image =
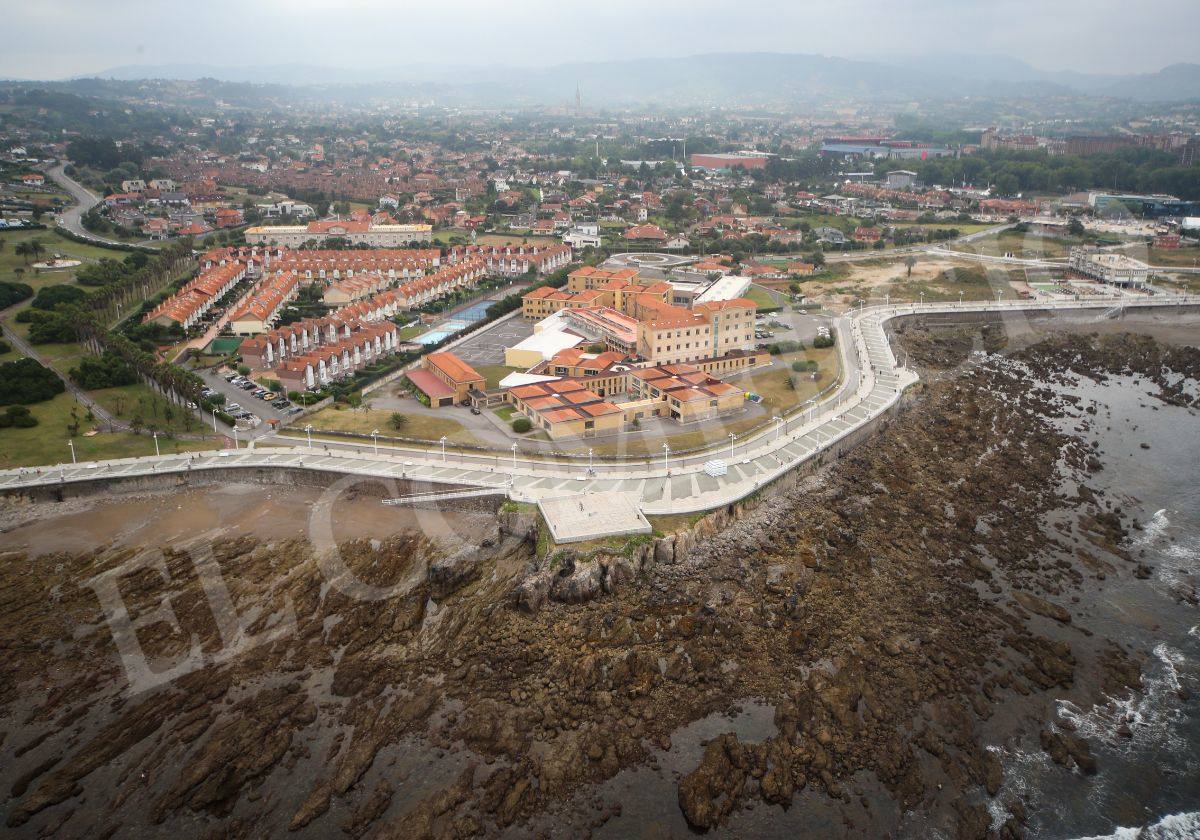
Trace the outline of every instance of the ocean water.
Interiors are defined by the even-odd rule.
[[[1116,377],[1101,385],[1084,378],[1064,390],[1095,404],[1094,428],[1084,436],[1099,443],[1104,469],[1088,482],[1116,498],[1124,511],[1134,515],[1143,528],[1132,533],[1131,554],[1152,569],[1149,579],[1136,579],[1125,562],[1105,582],[1087,581],[1079,595],[1084,608],[1076,624],[1119,643],[1142,663],[1143,693],[1103,698],[1092,703],[1079,696],[1056,697],[1049,711],[1054,722],[1086,739],[1100,767],[1091,779],[1053,764],[1033,737],[994,747],[1005,766],[1005,786],[989,805],[996,825],[1007,815],[1003,803],[1012,795],[1023,799],[1030,817],[1028,832],[1031,837],[1082,839],[1197,840],[1200,828],[1200,608],[1180,597],[1200,581],[1200,412],[1164,405],[1151,397],[1154,385],[1135,377]],[[1073,430],[1077,418],[1062,421]],[[1123,724],[1131,734],[1120,734]]]

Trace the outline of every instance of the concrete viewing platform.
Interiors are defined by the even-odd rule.
[[[549,528],[554,542],[558,544],[578,542],[610,536],[623,536],[652,533],[651,525],[630,494],[611,491],[601,491],[585,494],[576,494],[537,501],[538,508]]]

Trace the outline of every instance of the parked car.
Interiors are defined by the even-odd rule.
[[[264,393],[264,395],[260,398],[266,401],[272,401],[277,399],[278,395],[273,392],[268,391]]]
[[[232,402],[228,402],[225,407],[227,412],[235,412],[241,409],[240,403]]]
[[[474,406],[473,405],[470,409],[470,410],[473,415],[481,415],[482,413],[480,409]]]

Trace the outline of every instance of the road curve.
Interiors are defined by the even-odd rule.
[[[364,478],[408,480],[436,485],[503,488],[511,499],[524,502],[608,490],[630,493],[646,515],[688,513],[712,509],[738,500],[834,446],[873,421],[896,404],[905,388],[918,380],[916,373],[897,363],[884,329],[890,319],[920,314],[1108,310],[1115,307],[1110,301],[1039,301],[940,303],[865,307],[845,319],[842,343],[854,346],[858,363],[842,390],[824,402],[797,413],[752,437],[730,459],[728,445],[714,445],[708,452],[677,463],[659,456],[621,464],[599,464],[589,473],[587,458],[551,463],[506,453],[470,456],[375,446],[328,448],[322,440],[285,447],[261,447],[200,454],[162,456],[0,471],[0,492],[24,488],[169,473],[174,474],[238,468],[283,468],[337,473]],[[1127,303],[1128,307],[1163,309],[1200,305],[1200,296],[1174,296]],[[725,459],[727,474],[714,477],[706,472],[699,459]]]

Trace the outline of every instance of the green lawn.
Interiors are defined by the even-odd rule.
[[[743,296],[755,303],[757,310],[778,308],[780,305],[771,294],[761,287],[752,284]]]
[[[1148,248],[1146,254],[1145,261],[1151,265],[1160,266],[1170,266],[1193,267],[1200,264],[1200,249],[1196,248],[1168,249]],[[1136,251],[1131,249],[1130,254],[1137,256]]]
[[[498,387],[499,381],[511,373],[519,371],[517,368],[511,368],[504,365],[494,364],[492,365],[474,365],[475,370],[485,378],[485,388],[492,389]]]
[[[32,263],[46,260],[57,254],[65,258],[82,260],[85,265],[87,261],[108,258],[122,261],[127,256],[125,252],[74,242],[58,236],[51,230],[38,231],[17,231],[0,233],[0,280],[28,284],[35,292],[46,286],[62,284],[74,284],[76,271],[83,266],[64,269],[42,270],[33,268]],[[17,245],[39,238],[45,249],[44,254],[36,259],[24,257],[15,253]],[[26,335],[27,325],[11,324],[22,335]],[[14,306],[14,312],[28,306],[28,300]]]
[[[76,404],[71,395],[64,393],[51,400],[29,406],[30,412],[39,422],[38,426],[26,429],[0,429],[0,468],[70,463],[71,455],[67,442],[72,407],[75,411],[83,432],[88,428],[84,410]],[[147,433],[137,435],[127,432],[110,433],[103,432],[90,436],[78,436],[74,438],[76,458],[80,461],[152,455],[155,450],[153,437]],[[219,448],[218,440],[175,440],[159,436],[159,449],[163,454]]]
[[[479,443],[468,430],[450,417],[437,417],[426,414],[405,414],[407,421],[400,431],[394,430],[389,421],[393,412],[389,410],[365,408],[357,410],[339,406],[330,406],[305,419],[316,430],[344,431],[368,434],[379,428],[381,436],[395,435],[409,438],[436,441],[445,435],[450,443]]]
[[[493,410],[493,411],[499,418],[505,422],[508,423],[516,412],[516,407],[507,404]]]
[[[202,432],[206,429],[197,417],[186,409],[171,404],[163,397],[143,382],[129,385],[89,391],[89,395],[116,418],[128,422],[139,416],[147,429],[152,427],[164,432]],[[78,344],[37,344],[35,348],[44,360],[61,373],[69,375],[70,369],[78,364],[83,357],[93,355]]]

